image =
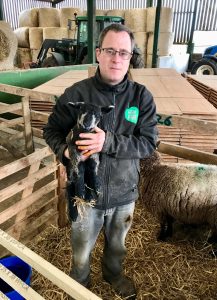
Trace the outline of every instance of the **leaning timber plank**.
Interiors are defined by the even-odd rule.
[[[51,182],[39,189],[29,196],[26,197],[21,200],[23,201],[20,201],[14,204],[2,212],[0,214],[0,224],[4,223],[6,221],[11,218],[15,215],[28,207],[33,204],[37,201],[41,199],[43,196],[52,191],[58,187],[58,183],[57,179]]]
[[[0,128],[5,127],[9,127],[19,124],[23,123],[23,117],[19,117],[21,118],[17,118],[10,120],[9,120],[4,119],[3,121],[1,117],[0,120],[1,121],[2,121],[0,124]]]
[[[16,158],[17,159],[18,159],[24,156],[24,154],[12,144],[14,143],[10,141],[5,139],[0,135],[0,145],[2,146],[10,152],[12,156]]]
[[[29,264],[40,273],[50,280],[55,284],[62,289],[68,294],[78,300],[99,300],[100,298],[71,278],[63,272],[44,259],[28,248],[0,229],[0,241],[3,246]]]
[[[0,202],[2,202],[8,198],[16,194],[24,189],[28,186],[32,184],[33,181],[34,183],[52,173],[56,171],[57,169],[57,164],[55,163],[51,163],[50,165],[41,169],[37,172],[25,178],[25,180],[20,180],[6,188],[1,190],[0,193]]]
[[[0,91],[3,92],[20,96],[29,96],[33,98],[39,99],[44,101],[48,101],[54,103],[56,103],[55,98],[56,97],[50,94],[36,91],[35,91],[26,88],[9,85],[0,83]]]
[[[0,300],[10,300],[7,296],[0,291]]]
[[[33,138],[31,124],[31,118],[29,106],[29,97],[25,96],[26,97],[22,97],[22,107],[24,123],[24,127],[25,141],[26,151],[27,155],[31,153],[33,153],[34,149]]]
[[[40,121],[47,122],[49,115],[50,114],[46,112],[42,112],[34,110],[31,109],[31,115],[32,119]],[[12,111],[18,115],[22,115],[22,109],[19,109]],[[0,107],[4,106],[6,110],[6,107],[10,107],[12,105],[4,103],[0,103]]]
[[[40,210],[35,213],[32,214],[26,218],[16,223],[10,228],[5,230],[5,231],[16,239],[18,240],[25,239],[26,236],[34,232],[37,227],[39,227],[48,220],[50,216],[54,217],[57,212],[55,203],[50,201],[47,204],[40,208]],[[22,232],[22,235],[19,234],[19,230],[21,234]]]
[[[158,124],[160,125],[164,125],[170,127],[176,127],[202,133],[217,134],[217,122],[208,121],[202,120],[186,117],[174,115],[169,115],[158,113],[157,116]]]
[[[4,106],[5,107],[0,106],[0,114],[11,112],[18,111],[16,110],[22,109],[22,105],[19,101],[19,103],[11,104],[12,105],[7,105],[6,107]]]
[[[34,186],[34,181],[33,183],[25,188],[22,193],[21,201],[32,194]],[[29,176],[35,173],[39,170],[41,161],[37,161],[31,165],[29,170],[28,175]],[[15,223],[15,224],[21,220],[25,217],[27,212],[27,208],[16,214]],[[20,228],[16,230],[16,238],[19,240],[20,235],[22,230],[22,228]]]
[[[45,299],[41,296],[34,290],[8,269],[5,267],[0,263],[0,277],[11,286],[14,290],[18,291],[20,295],[22,295],[25,299],[34,300],[43,300]]]
[[[17,172],[23,169],[36,162],[36,161],[40,161],[44,158],[50,156],[48,155],[53,155],[53,154],[49,147],[44,147],[44,148],[37,150],[33,153],[25,157],[13,162],[6,165],[2,167],[0,167],[0,180],[12,174],[16,171]]]
[[[212,164],[217,165],[217,156],[213,154],[206,152],[201,151],[186,147],[182,146],[180,146],[160,141],[157,147],[157,150],[162,153],[170,155],[192,161],[205,164]]]

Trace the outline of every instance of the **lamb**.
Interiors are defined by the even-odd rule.
[[[78,110],[78,116],[77,123],[67,136],[66,140],[68,145],[70,160],[69,164],[66,167],[67,178],[69,183],[73,183],[75,188],[75,196],[81,199],[85,199],[86,195],[86,187],[93,192],[95,197],[99,196],[100,190],[100,181],[98,176],[99,158],[98,152],[90,156],[87,160],[83,161],[81,159],[81,152],[76,148],[75,141],[80,139],[79,136],[80,133],[93,132],[95,127],[97,126],[103,113],[108,113],[114,106],[103,107],[95,106],[91,104],[82,102],[78,102],[74,103],[70,102],[68,103]],[[88,179],[88,185],[86,180]]]
[[[141,182],[140,189],[142,201],[146,208],[159,220],[161,227],[158,239],[163,241],[172,236],[173,227],[173,221],[176,220],[185,224],[199,225],[208,224],[212,230],[212,234],[208,241],[209,243],[213,243],[217,242],[217,184],[216,180],[217,176],[217,166],[212,165],[192,164],[162,164],[160,156],[156,151],[154,154],[149,158],[142,160],[141,165]]]

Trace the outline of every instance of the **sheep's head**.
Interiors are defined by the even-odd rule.
[[[93,105],[88,103],[82,102],[77,102],[75,103],[69,102],[70,106],[71,105],[78,110],[79,110],[78,116],[77,125],[82,128],[86,131],[91,131],[93,130],[95,126],[97,126],[99,122],[102,115],[102,114],[107,113],[113,108],[114,108],[114,106],[110,106],[102,107]]]

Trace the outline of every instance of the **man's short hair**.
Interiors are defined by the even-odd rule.
[[[109,31],[120,32],[127,32],[129,35],[131,42],[131,48],[132,52],[135,46],[135,40],[134,36],[132,32],[129,28],[122,24],[118,23],[112,23],[112,24],[104,28],[104,29],[101,33],[99,37],[99,48],[103,47],[102,46],[102,44],[106,35]]]

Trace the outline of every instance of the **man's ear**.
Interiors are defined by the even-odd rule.
[[[78,102],[72,103],[74,102],[69,102],[67,103],[77,109],[80,109],[84,104],[84,102]]]
[[[98,57],[99,57],[101,52],[100,48],[96,48],[95,53],[96,51],[96,59],[98,62]]]
[[[109,105],[111,106],[107,106],[101,107],[101,111],[103,115],[104,114],[109,113],[113,108],[114,110],[114,105]]]

